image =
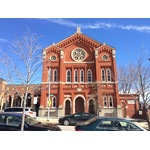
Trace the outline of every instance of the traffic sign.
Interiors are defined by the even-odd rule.
[[[49,99],[47,103],[49,108],[51,105],[51,99]]]

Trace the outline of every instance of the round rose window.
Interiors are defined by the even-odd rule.
[[[56,56],[54,55],[53,54],[50,58],[51,61],[55,61],[56,60]]]
[[[105,55],[105,53],[102,57],[102,59],[106,61],[107,59],[108,61],[108,55]]]
[[[85,50],[78,48],[76,49],[74,49],[71,54],[72,59],[76,61],[82,61],[86,58],[86,54]]]

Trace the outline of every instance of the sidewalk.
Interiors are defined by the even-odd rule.
[[[58,124],[58,118],[54,117],[49,117],[49,121],[47,117],[36,117],[37,120],[41,122],[45,122],[50,123]]]
[[[138,125],[146,129],[148,129],[148,125],[147,121],[143,119],[133,118],[124,118],[128,120],[129,120]]]

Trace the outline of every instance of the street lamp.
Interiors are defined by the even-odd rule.
[[[49,115],[50,111],[50,107],[51,103],[50,96],[50,84],[51,80],[50,82],[51,77],[51,73],[50,64],[50,58],[48,59],[49,63],[48,76],[48,104],[47,102],[48,106],[48,110],[47,121],[49,121],[49,117],[50,113]]]
[[[48,58],[49,65],[48,74],[48,102],[47,100],[48,110],[47,121],[49,121],[49,120],[50,115],[49,117],[50,110],[51,101],[50,98],[50,84],[51,80],[50,82],[51,77],[51,73],[50,64],[50,58]],[[45,60],[46,56],[46,49],[43,49],[43,57]]]

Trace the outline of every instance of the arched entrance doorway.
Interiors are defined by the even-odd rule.
[[[95,116],[95,111],[94,102],[95,101],[91,100],[89,102],[89,113],[94,114]]]
[[[83,98],[79,97],[75,100],[75,113],[80,112],[84,112],[84,102]]]
[[[69,100],[66,100],[65,105],[65,115],[70,115],[71,113],[71,105]]]

